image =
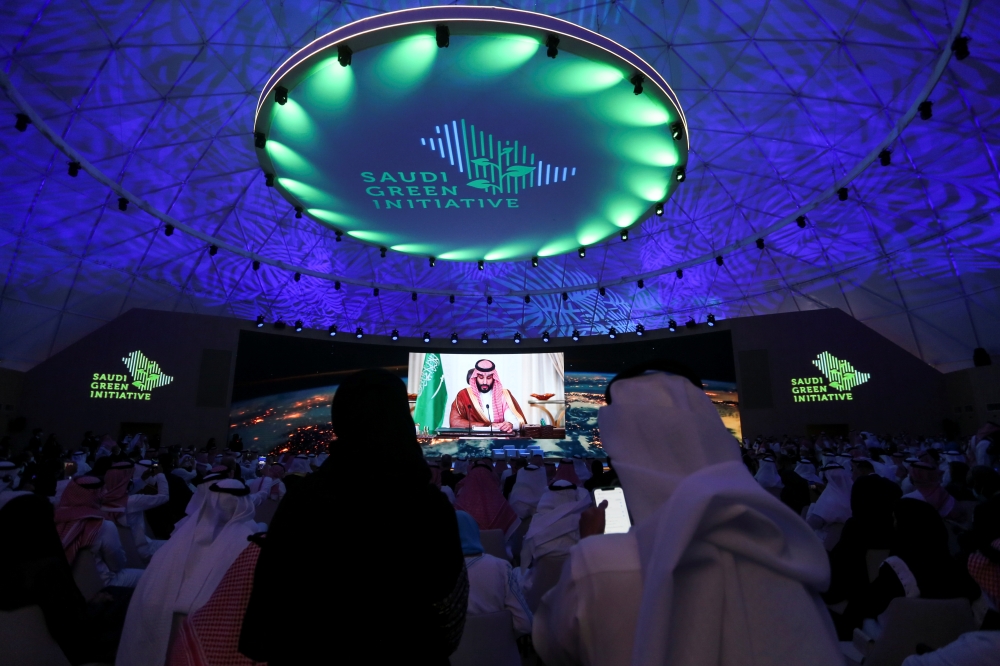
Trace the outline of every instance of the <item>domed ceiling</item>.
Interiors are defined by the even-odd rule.
[[[132,307],[142,307],[329,326],[383,335],[396,328],[405,336],[461,337],[562,336],[665,327],[669,320],[724,318],[836,306],[943,371],[966,367],[976,346],[1000,355],[1000,178],[997,167],[1000,15],[988,3],[911,1],[643,2],[547,2],[498,4],[567,20],[622,44],[655,68],[675,92],[688,124],[690,143],[685,175],[662,211],[630,228],[627,241],[616,233],[585,249],[517,260],[438,260],[365,242],[297,212],[265,179],[253,142],[257,98],[281,63],[318,37],[359,19],[421,3],[250,0],[242,3],[203,0],[87,2],[24,0],[0,8],[0,165],[4,184],[0,207],[0,268],[4,273],[0,317],[1,366],[26,370]]]

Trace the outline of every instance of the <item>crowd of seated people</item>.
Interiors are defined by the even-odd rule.
[[[967,627],[946,644],[914,647],[904,666],[995,663],[1000,650],[1000,477],[997,471],[1000,429],[988,423],[969,442],[861,432],[838,436],[734,440],[690,372],[656,364],[624,372],[609,384],[599,418],[605,459],[426,457],[417,440],[404,384],[391,373],[368,369],[345,379],[335,395],[330,416],[342,451],[377,451],[365,469],[330,459],[326,448],[247,452],[237,435],[220,450],[213,439],[197,448],[155,447],[145,436],[85,438],[80,448],[69,452],[38,430],[20,451],[0,443],[0,535],[15,536],[0,547],[0,623],[22,622],[17,612],[38,607],[49,635],[71,664],[114,663],[122,665],[309,664],[344,658],[383,663],[446,663],[468,652],[462,638],[477,618],[509,613],[510,636],[525,664],[831,664],[858,663],[884,633],[896,599],[960,599],[968,613]],[[605,534],[604,504],[595,506],[593,490],[611,486],[623,488],[633,526],[628,532]],[[83,568],[91,567],[97,583],[86,586]]]

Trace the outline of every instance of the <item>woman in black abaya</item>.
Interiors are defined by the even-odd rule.
[[[434,484],[417,442],[404,382],[387,371],[375,369],[355,373],[339,386],[332,404],[332,426],[337,435],[337,448],[378,465],[377,482],[355,466],[341,470],[334,455],[283,499],[274,517],[255,572],[253,590],[243,623],[239,649],[245,656],[277,666],[284,664],[328,663],[349,653],[364,662],[446,664],[461,638],[467,604],[468,584],[454,509]]]

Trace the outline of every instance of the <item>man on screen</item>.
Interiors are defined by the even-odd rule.
[[[459,392],[451,407],[450,414],[450,426],[454,428],[485,427],[493,423],[498,430],[508,433],[523,426],[526,420],[520,407],[508,390],[504,389],[497,374],[495,365],[491,360],[483,359],[476,363],[468,378],[469,386]]]

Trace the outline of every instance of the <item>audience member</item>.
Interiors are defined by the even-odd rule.
[[[523,596],[519,580],[509,562],[485,553],[480,541],[480,529],[474,518],[466,512],[458,510],[456,516],[469,583],[468,604],[468,615],[480,615],[508,610],[512,613],[515,632],[519,635],[531,634],[532,622],[532,615]]]
[[[572,549],[559,583],[544,597],[535,617],[534,644],[547,666],[575,663],[627,664],[640,663],[843,664],[829,617],[817,594],[830,582],[826,551],[806,525],[750,476],[741,461],[739,449],[701,388],[685,378],[660,372],[635,376],[610,383],[605,406],[598,412],[603,445],[613,459],[636,524],[629,533],[589,536],[594,508],[581,523],[581,542]]]
[[[546,557],[562,557],[567,555],[570,548],[580,540],[579,528],[580,514],[592,505],[591,495],[586,489],[577,487],[568,480],[562,479],[555,481],[542,496],[526,533],[520,553],[520,567],[525,576],[525,587],[530,589],[536,561]]]
[[[850,473],[841,464],[833,463],[820,468],[826,481],[826,485],[816,502],[809,507],[806,517],[806,521],[817,533],[821,539],[825,539],[829,526],[836,524],[843,524],[851,517],[850,498],[852,482]]]
[[[465,511],[474,517],[482,530],[497,529],[502,530],[506,539],[510,538],[520,525],[521,521],[502,494],[500,490],[498,481],[489,462],[474,464],[467,477],[458,484],[454,509]]]
[[[179,527],[176,532],[153,556],[135,591],[128,612],[116,661],[120,665],[139,664],[161,666],[165,663],[174,613],[191,614],[207,602],[225,573],[247,545],[247,537],[256,532],[253,505],[249,498],[249,490],[240,480],[225,479],[212,483],[209,494],[197,515]]]
[[[509,495],[509,502],[511,507],[520,519],[524,520],[533,515],[542,496],[548,487],[548,483],[541,456],[533,456],[528,464],[517,472],[516,478]]]
[[[450,502],[433,484],[416,437],[405,385],[399,378],[384,370],[366,370],[347,377],[339,386],[332,403],[332,424],[340,448],[377,451],[382,461],[377,491],[373,493],[369,477],[345,475],[329,460],[287,495],[278,507],[259,557],[239,644],[241,654],[273,665],[321,663],[335,658],[327,631],[305,631],[290,640],[275,640],[275,618],[280,609],[309,609],[308,626],[336,628],[337,634],[350,639],[350,650],[364,649],[365,659],[374,663],[408,663],[445,664],[460,642],[468,601],[468,582],[455,514]],[[292,562],[327,562],[327,574],[313,577],[307,585],[288,585],[288,570]],[[349,612],[334,600],[350,600]]]
[[[106,519],[100,505],[100,492],[104,483],[96,477],[85,476],[74,479],[67,488],[55,510],[54,516],[56,528],[61,540],[67,561],[72,567],[81,549],[89,548],[93,554],[98,573],[105,586],[134,588],[143,573],[142,569],[125,568],[126,556],[115,523]]]

